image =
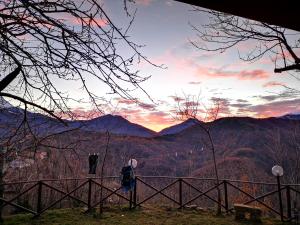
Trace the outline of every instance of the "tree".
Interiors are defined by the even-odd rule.
[[[103,188],[104,172],[105,166],[107,154],[108,153],[110,140],[110,135],[109,131],[106,131],[106,135],[107,137],[106,142],[105,151],[101,167],[100,184],[101,185],[100,190],[100,214],[103,214]]]
[[[200,108],[202,104],[200,100],[200,95],[196,96],[183,94],[185,95],[182,97],[176,96],[175,100],[176,100],[177,104],[175,110],[175,119],[183,121],[189,119],[194,119],[195,124],[204,132],[207,137],[210,149],[212,153],[213,159],[214,169],[218,195],[217,193],[218,201],[218,209],[217,214],[220,215],[221,213],[221,191],[219,185],[220,184],[219,180],[219,176],[216,158],[216,150],[211,131],[212,126],[212,122],[217,119],[220,111],[220,100],[214,99],[212,107],[208,108],[204,106],[204,110]]]
[[[0,54],[1,60],[0,69],[1,73],[0,90],[0,96],[22,103],[26,111],[29,107],[43,112],[63,122],[59,116],[60,112],[67,114],[71,111],[68,105],[69,101],[80,101],[69,96],[57,87],[57,83],[63,81],[73,82],[78,81],[86,92],[94,106],[101,111],[98,100],[104,100],[102,96],[97,96],[89,90],[88,79],[104,83],[110,88],[111,92],[127,98],[132,98],[129,91],[133,88],[138,88],[144,91],[139,85],[149,77],[143,77],[130,67],[137,61],[144,60],[149,61],[138,52],[141,46],[129,41],[128,30],[133,21],[133,16],[127,28],[123,30],[116,27],[99,2],[95,0],[72,1],[68,0],[46,1],[20,0],[7,1],[3,0],[0,4]],[[126,47],[131,54],[126,57],[120,54],[118,46]]]
[[[141,60],[149,62],[139,51],[141,46],[129,40],[128,32],[134,18],[127,10],[127,6],[132,0],[124,0],[124,7],[129,20],[128,27],[121,29],[116,26],[97,0],[80,0],[76,1],[64,0],[49,1],[15,0],[10,1],[0,0],[0,100],[5,98],[12,102],[20,104],[22,109],[18,116],[24,116],[21,122],[10,127],[12,133],[1,138],[0,144],[14,150],[13,142],[29,142],[36,146],[41,144],[41,140],[45,141],[47,137],[39,137],[32,131],[27,112],[31,111],[40,112],[56,119],[65,124],[62,115],[74,118],[69,104],[74,102],[80,103],[84,101],[68,95],[63,88],[59,88],[59,83],[65,82],[65,86],[72,85],[76,82],[85,90],[90,102],[99,112],[103,112],[101,103],[106,102],[104,96],[98,96],[90,90],[89,83],[102,82],[110,89],[110,93],[117,94],[123,97],[133,99],[130,90],[139,89],[147,94],[139,84],[149,78],[141,76],[132,66]],[[127,55],[120,54],[120,48],[127,50]]]
[[[299,123],[296,121],[294,121],[295,124],[285,131],[283,131],[280,129],[275,130],[271,130],[267,132],[267,136],[269,141],[265,144],[266,149],[270,152],[270,157],[272,160],[273,165],[281,165],[284,169],[284,176],[283,178],[286,183],[291,183],[298,184],[300,180],[299,170],[300,168],[300,140]]]
[[[13,132],[8,138],[1,138],[0,147],[5,146],[6,152],[1,151],[1,167],[4,157],[19,148],[21,139],[26,146],[38,146],[49,137],[53,139],[53,134],[43,137],[37,137],[31,128],[28,117],[28,111],[40,112],[56,119],[63,123],[61,115],[73,116],[70,106],[70,102],[83,102],[67,94],[63,88],[59,88],[59,83],[64,83],[71,86],[78,81],[86,93],[90,102],[99,112],[103,110],[100,103],[106,99],[92,92],[89,85],[90,82],[104,83],[112,94],[117,94],[125,98],[134,99],[130,91],[134,89],[139,89],[148,95],[139,84],[148,79],[148,76],[140,76],[138,72],[131,67],[142,60],[151,63],[139,51],[141,46],[131,41],[128,35],[129,29],[134,19],[134,14],[130,14],[127,9],[128,5],[133,0],[124,0],[124,6],[126,14],[129,18],[128,27],[119,28],[115,25],[98,0],[47,0],[43,1],[25,0],[0,0],[0,97],[21,105],[23,118],[20,124],[12,128]],[[125,55],[121,53],[120,48],[127,50]],[[1,169],[0,178],[1,182],[3,177]]]
[[[209,16],[209,23],[201,27],[192,25],[193,29],[197,32],[197,37],[203,42],[199,44],[196,40],[191,43],[198,49],[209,51],[223,52],[231,48],[236,47],[242,43],[246,43],[250,46],[253,46],[246,55],[240,55],[241,59],[249,62],[253,62],[265,56],[270,56],[275,64],[274,73],[280,73],[286,71],[294,71],[299,72],[300,68],[299,48],[300,46],[300,33],[298,32],[291,31],[281,27],[265,23],[242,18],[224,13],[220,12],[195,8],[195,11],[204,12]]]

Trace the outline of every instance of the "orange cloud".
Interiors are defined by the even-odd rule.
[[[148,113],[146,113],[140,109],[133,110],[129,109],[121,109],[118,114],[129,120],[130,122],[139,124],[155,131],[159,131],[166,127],[170,126],[176,123],[170,114],[166,113],[162,111],[155,111]]]
[[[158,131],[159,131],[167,127],[175,124],[179,122],[177,121],[175,121],[170,114],[160,111],[155,111],[157,112],[152,112],[144,116],[143,120],[143,125],[153,130]]]

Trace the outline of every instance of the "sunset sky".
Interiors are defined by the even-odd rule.
[[[190,40],[197,40],[196,33],[188,23],[199,26],[207,23],[208,19],[204,14],[193,11],[190,5],[168,0],[138,0],[130,10],[137,8],[135,20],[129,33],[130,39],[137,43],[145,45],[141,51],[150,61],[158,65],[163,64],[165,68],[158,68],[144,62],[136,65],[141,75],[152,77],[141,85],[151,97],[153,101],[140,91],[133,91],[132,95],[139,98],[140,105],[128,100],[121,99],[116,96],[107,96],[113,100],[114,114],[120,114],[132,122],[137,123],[157,131],[181,121],[175,121],[172,112],[176,103],[174,96],[183,96],[183,94],[200,95],[201,102],[207,107],[212,104],[211,100],[218,98],[222,101],[222,111],[221,116],[246,116],[261,117],[278,116],[289,113],[300,113],[300,98],[287,92],[280,84],[295,87],[300,84],[296,79],[285,73],[273,74],[274,64],[268,56],[254,63],[243,62],[239,59],[238,50],[241,54],[249,52],[249,44],[240,44],[239,49],[234,48],[222,54],[218,53],[210,53],[198,50],[190,44]],[[121,27],[129,21],[124,12],[122,0],[107,1],[104,1],[104,7],[116,25]],[[100,95],[105,94],[105,88],[92,84],[93,91]],[[74,105],[73,108],[80,112],[88,112],[91,108],[84,106]],[[74,96],[81,94],[77,89],[70,89]]]

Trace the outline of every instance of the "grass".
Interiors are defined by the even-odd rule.
[[[255,224],[250,222],[239,222],[235,221],[233,216],[216,216],[212,213],[189,210],[184,210],[180,211],[173,209],[147,207],[147,208],[138,209],[130,211],[129,210],[120,208],[116,209],[107,209],[101,217],[97,213],[91,214],[83,214],[83,209],[72,209],[50,210],[37,219],[32,219],[32,215],[25,214],[21,214],[10,216],[4,218],[4,225],[100,225],[156,225],[244,225]],[[261,225],[277,225],[281,224],[278,220],[268,219],[263,219]]]

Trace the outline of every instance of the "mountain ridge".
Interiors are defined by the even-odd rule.
[[[53,118],[43,114],[30,112],[28,110],[27,114],[27,118],[31,127],[32,131],[37,134],[46,134],[50,133],[61,132],[73,129],[81,129],[86,131],[103,132],[109,131],[112,133],[116,134],[133,136],[144,137],[151,137],[156,135],[156,132],[149,129],[138,124],[133,123],[118,115],[113,115],[109,114],[88,120],[63,120],[66,122],[67,126]],[[14,129],[21,123],[24,117],[24,113],[23,109],[16,107],[12,107],[4,108],[6,107],[0,109],[0,121],[1,125],[0,129],[0,133],[3,134],[5,130]]]
[[[104,132],[109,131],[114,134],[144,137],[148,138],[153,137],[178,134],[200,123],[207,124],[199,120],[190,118],[182,122],[169,127],[167,127],[158,132],[156,132],[139,124],[133,123],[121,116],[109,114],[86,120],[64,120],[68,125],[67,127],[62,124],[53,118],[39,113],[28,112],[28,117],[34,129],[37,133],[50,131],[55,132],[59,132],[70,129],[81,129],[87,131]],[[8,124],[12,127],[23,119],[23,109],[18,107],[14,107],[2,98],[0,98],[0,121],[3,125]],[[212,122],[207,122],[214,124],[225,122],[228,123],[232,123],[232,126],[238,126],[239,123],[247,121],[258,121],[281,120],[285,121],[296,120],[300,120],[300,114],[287,114],[279,117],[260,118],[246,117],[226,117],[220,118]]]
[[[65,147],[75,143],[82,137],[86,140],[76,146],[76,152],[80,157],[74,167],[76,172],[86,177],[86,160],[90,152],[96,152],[103,156],[105,150],[106,136],[103,132],[97,132],[96,128],[100,130],[103,125],[103,121],[110,124],[111,131],[122,135],[111,135],[109,162],[109,175],[116,175],[130,156],[140,161],[136,172],[147,175],[201,176],[212,177],[214,173],[211,149],[207,134],[200,126],[194,125],[189,126],[177,133],[166,135],[153,134],[150,130],[152,136],[148,137],[129,135],[127,124],[140,134],[139,130],[128,121],[120,116],[106,115],[91,120],[75,121],[69,121],[70,128],[84,124],[84,128],[52,136],[48,143],[61,144],[62,139]],[[262,180],[273,178],[270,168],[277,163],[284,149],[287,159],[282,165],[287,174],[292,174],[293,168],[297,166],[297,147],[300,142],[300,120],[293,120],[273,117],[273,118],[258,119],[249,117],[228,117],[219,119],[205,125],[210,126],[212,139],[216,150],[216,155],[220,176],[229,179],[240,179],[243,174],[248,174],[250,179],[258,178]],[[45,147],[41,146],[38,153],[57,154],[55,162],[60,162],[60,153]],[[29,114],[33,117],[43,121],[44,115],[38,114]],[[55,126],[62,127],[56,119],[50,119]],[[11,114],[3,109],[0,118],[4,111],[9,115]],[[47,163],[41,160],[40,164]],[[78,159],[74,156],[71,160]],[[124,122],[124,126],[118,125]],[[118,130],[113,129],[117,125]],[[125,130],[127,134],[121,134]],[[59,174],[53,173],[54,177]],[[14,113],[12,115],[22,115]],[[191,122],[189,119],[186,123]],[[48,171],[44,173],[48,175]]]

